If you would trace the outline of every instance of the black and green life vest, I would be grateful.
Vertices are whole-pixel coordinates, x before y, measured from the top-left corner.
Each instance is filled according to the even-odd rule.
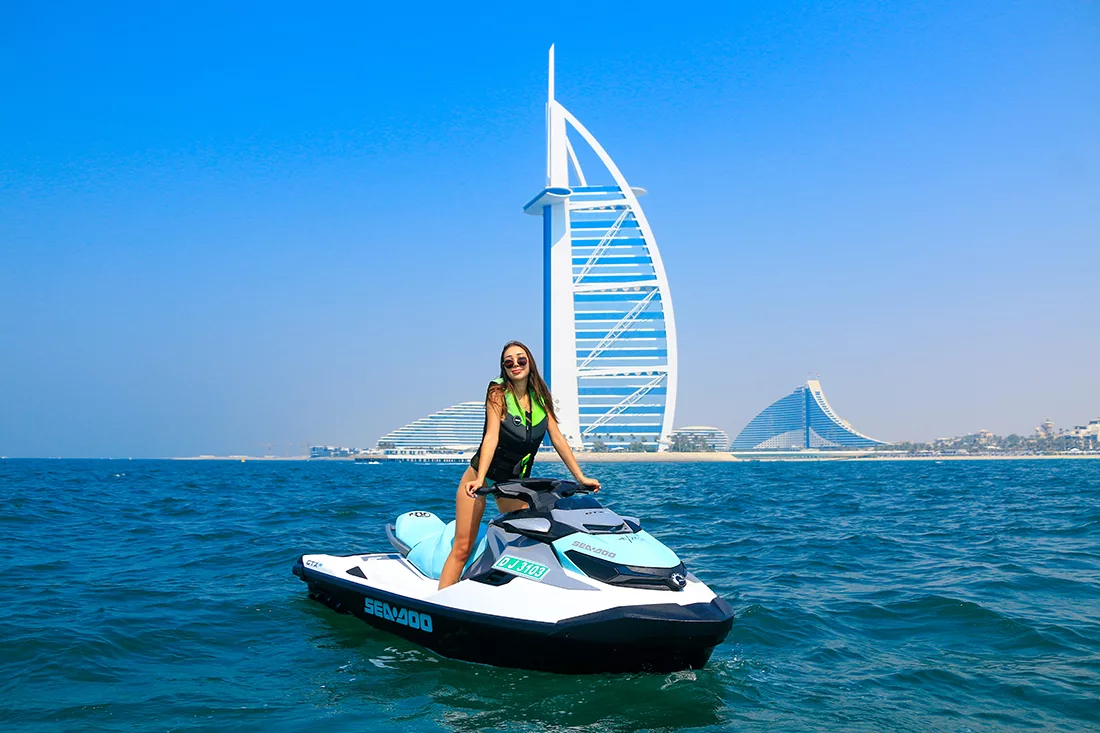
[[[547,413],[533,390],[528,391],[531,408],[531,412],[523,413],[511,389],[505,388],[506,410],[500,425],[498,444],[489,466],[486,477],[496,482],[529,477],[535,456],[543,440],[547,426]],[[479,467],[480,447],[471,460],[471,465],[476,471]],[[496,378],[490,384],[503,385],[504,378]]]

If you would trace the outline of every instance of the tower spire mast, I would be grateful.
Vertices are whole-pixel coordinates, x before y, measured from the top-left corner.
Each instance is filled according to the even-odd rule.
[[[569,186],[566,132],[566,123],[562,108],[554,99],[555,89],[555,48],[552,44],[549,50],[548,75],[547,130],[547,187],[565,188]]]

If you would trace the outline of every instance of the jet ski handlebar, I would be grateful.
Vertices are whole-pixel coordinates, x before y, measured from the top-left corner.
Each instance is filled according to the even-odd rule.
[[[540,509],[542,504],[551,504],[559,498],[563,498],[578,494],[592,493],[592,490],[571,481],[564,481],[553,479],[521,479],[513,481],[501,482],[491,487],[483,487],[476,490],[475,495],[485,496],[492,495],[525,501],[533,509]]]

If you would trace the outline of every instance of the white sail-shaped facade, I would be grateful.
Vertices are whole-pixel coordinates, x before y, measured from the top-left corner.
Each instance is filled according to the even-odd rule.
[[[561,429],[574,448],[592,448],[598,442],[613,450],[641,442],[648,450],[666,450],[672,428],[676,398],[677,370],[676,332],[669,286],[656,241],[637,197],[645,190],[631,187],[600,143],[554,96],[554,47],[550,51],[550,79],[547,112],[548,143],[546,188],[524,207],[527,213],[543,217],[544,275],[544,375],[551,387]],[[582,171],[574,144],[588,146],[601,164],[599,171]]]

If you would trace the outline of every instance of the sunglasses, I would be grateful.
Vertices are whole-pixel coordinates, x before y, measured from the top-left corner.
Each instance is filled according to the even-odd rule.
[[[515,366],[524,367],[528,365],[528,360],[526,356],[521,356],[514,360],[510,357],[505,359],[502,363],[505,369],[511,369]]]

